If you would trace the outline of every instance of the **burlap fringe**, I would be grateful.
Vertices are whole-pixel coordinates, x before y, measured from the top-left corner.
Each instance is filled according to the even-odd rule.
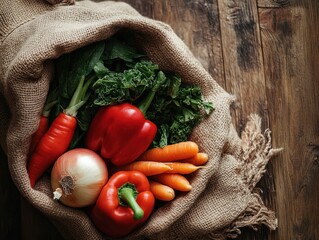
[[[266,170],[266,166],[270,159],[284,149],[280,148],[276,149],[271,149],[271,131],[268,129],[265,130],[264,135],[261,131],[261,119],[256,113],[249,116],[248,122],[241,136],[241,144],[242,148],[239,160],[240,161],[238,171],[244,184],[247,186],[252,195],[252,200],[248,205],[244,212],[238,216],[236,220],[229,226],[219,231],[210,234],[210,239],[219,240],[223,240],[227,238],[235,238],[242,233],[241,232],[240,228],[245,227],[250,227],[256,231],[260,225],[264,225],[274,231],[277,227],[277,220],[274,212],[268,209],[264,204],[255,186],[259,181]]]

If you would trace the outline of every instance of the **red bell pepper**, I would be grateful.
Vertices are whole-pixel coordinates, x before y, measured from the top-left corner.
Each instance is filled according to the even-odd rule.
[[[144,115],[161,84],[165,81],[165,77],[163,73],[159,72],[158,77],[158,81],[138,107],[136,107],[128,103],[124,103],[117,105],[102,107],[93,118],[86,136],[86,147],[99,153],[103,158],[108,159],[116,166],[120,166],[125,165],[135,160],[149,147],[155,136],[157,131],[157,126],[149,120],[146,120]]]
[[[90,212],[91,219],[98,229],[110,237],[124,237],[145,222],[153,211],[155,200],[154,196],[150,191],[150,187],[149,182],[146,176],[140,172],[136,171],[121,171],[114,174],[103,188],[95,204],[92,208]]]

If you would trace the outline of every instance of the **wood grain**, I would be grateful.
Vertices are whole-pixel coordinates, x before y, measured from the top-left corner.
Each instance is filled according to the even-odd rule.
[[[285,7],[292,4],[294,0],[257,0],[257,3],[258,7],[263,8],[276,8]]]
[[[318,94],[318,70],[314,70],[314,64],[318,62],[318,46],[315,39],[319,32],[315,31],[318,19],[318,1],[300,1],[299,4],[293,4],[280,8],[274,8],[260,9],[259,13],[262,36],[262,46],[264,54],[264,64],[267,87],[267,96],[269,100],[269,112],[270,126],[273,131],[273,145],[282,145],[286,149],[279,158],[272,162],[272,169],[276,187],[275,192],[272,196],[275,200],[277,216],[279,220],[279,226],[274,239],[319,239],[317,227],[318,223],[318,164],[317,156],[318,146],[318,105],[319,101]]]
[[[279,228],[274,232],[262,226],[257,232],[245,227],[238,239],[253,240],[314,240],[319,239],[319,118],[318,110],[319,100],[319,0],[173,0],[124,0],[135,8],[143,15],[168,23],[183,40],[197,58],[222,87],[237,96],[237,101],[232,110],[235,126],[240,134],[250,113],[257,113],[263,117],[263,129],[269,127],[272,131],[272,143],[274,147],[283,147],[284,151],[279,156],[275,157],[267,167],[268,170],[258,185],[262,192],[262,197],[266,205],[277,213]],[[36,213],[32,218],[34,222],[32,230],[36,232],[34,236],[43,236],[43,230],[54,235],[47,222],[43,221],[43,228],[39,227],[42,216]],[[22,211],[32,215],[32,211],[23,202]],[[6,225],[7,230],[20,220],[20,216],[15,222]],[[30,229],[24,227],[23,234],[30,235]],[[13,189],[12,195],[17,197]],[[18,205],[16,200],[12,206]]]
[[[219,0],[218,3],[220,15],[220,20],[225,74],[226,90],[231,93],[236,95],[237,99],[237,103],[234,109],[234,115],[235,125],[240,133],[245,125],[247,116],[251,113],[257,113],[262,116],[263,122],[263,127],[268,126],[267,105],[265,90],[264,76],[262,54],[260,34],[256,2],[249,0],[238,1],[232,0]]]
[[[166,0],[151,0],[147,1],[143,0],[124,0],[140,12],[144,16],[159,20],[169,24],[173,28],[175,32],[193,52],[195,56],[221,86],[225,87],[223,64],[223,60],[222,45],[220,33],[219,16],[217,0],[206,1],[204,0],[189,1],[177,0],[172,1]]]

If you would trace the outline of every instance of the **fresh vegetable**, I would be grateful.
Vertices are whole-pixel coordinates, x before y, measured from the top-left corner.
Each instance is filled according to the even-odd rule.
[[[125,103],[113,106],[103,107],[99,110],[93,119],[87,134],[86,141],[86,147],[101,154],[105,159],[109,159],[115,166],[122,166],[133,161],[145,151],[151,144],[155,136],[157,129],[155,124],[145,119],[144,115],[151,103],[151,102],[155,95],[156,91],[160,88],[161,84],[165,81],[165,77],[161,71],[156,78],[160,79],[139,105],[138,108],[129,103]]]
[[[202,167],[196,166],[190,163],[174,162],[170,162],[168,163],[164,163],[172,169],[169,170],[165,172],[168,173],[174,173],[185,174],[189,174],[194,172],[200,168]]]
[[[174,199],[175,197],[175,190],[170,187],[166,185],[159,183],[155,181],[150,180],[150,189],[153,194],[155,198],[155,199],[163,201],[170,201]]]
[[[45,134],[49,127],[49,121],[47,116],[42,115],[40,118],[39,124],[37,129],[35,133],[32,136],[32,137],[29,149],[29,155],[31,155],[34,151],[40,140],[44,134]]]
[[[200,152],[198,153],[192,157],[185,159],[181,160],[181,162],[185,162],[190,163],[196,166],[198,166],[206,164],[209,158],[207,153]]]
[[[87,133],[86,142],[86,147],[94,151],[99,152],[102,157],[111,161],[115,166],[121,166],[129,163],[133,161],[148,148],[156,134],[157,129],[156,125],[146,119],[140,110],[134,106],[128,103],[101,108],[95,116]]]
[[[155,123],[158,127],[158,131],[152,144],[152,147],[162,147],[171,144],[187,140],[193,128],[202,120],[203,116],[200,110],[205,110],[206,114],[210,114],[213,109],[212,103],[204,101],[199,87],[187,85],[181,82],[181,77],[170,73],[163,73],[166,78],[165,84],[162,85],[155,96],[146,114],[146,118]],[[156,83],[156,76],[159,71],[157,65],[149,61],[142,60],[134,65],[130,64],[128,68],[122,72],[112,71],[106,67],[100,62],[96,70],[102,76],[104,73],[104,77],[100,78],[93,86],[95,92],[94,99],[94,104],[101,106],[107,106],[127,101],[136,106],[143,94],[151,89]]]
[[[168,83],[166,88],[162,87],[156,96],[148,112],[146,117],[157,125],[159,129],[157,134],[153,142],[153,147],[163,147],[170,144],[187,141],[194,127],[202,120],[204,116],[209,115],[214,109],[212,103],[204,101],[201,90],[198,86],[188,85],[181,82],[181,77],[173,74],[167,74]]]
[[[84,104],[87,98],[86,96],[86,92],[91,82],[89,81],[84,84],[84,77],[82,77],[80,82],[72,98],[68,107],[55,118],[47,132],[43,136],[39,142],[30,159],[27,167],[30,180],[31,187],[34,187],[36,182],[49,167],[53,164],[55,160],[67,150],[73,137],[74,132],[77,124],[77,121],[75,117],[79,108]]]
[[[151,90],[161,79],[156,77],[160,71],[158,70],[158,66],[151,62],[146,60],[142,60],[134,65],[120,72],[116,71],[112,71],[105,67],[103,62],[99,62],[95,68],[96,74],[101,77],[94,83],[93,88],[95,93],[94,98],[94,104],[100,106],[108,106],[114,104],[118,104],[123,102],[127,102],[134,103],[135,106],[139,98],[143,97],[143,94]],[[161,75],[165,77],[164,73],[162,71]]]
[[[112,170],[115,171],[124,171],[134,170],[142,172],[144,175],[149,176],[150,176],[163,173],[168,171],[172,168],[164,163],[151,161],[135,161],[133,162],[128,164],[120,167],[116,167]]]
[[[151,161],[166,162],[177,161],[188,158],[192,157],[197,154],[199,150],[198,146],[195,142],[189,141],[184,141],[186,142],[181,142],[174,144],[168,145],[162,148],[153,148],[143,153],[138,159],[140,161]]]
[[[36,182],[41,175],[51,166],[58,157],[66,151],[72,139],[73,135],[76,125],[76,120],[75,118],[64,113],[61,113],[55,120],[52,124],[49,129],[46,133],[41,139],[35,150],[32,155],[28,164],[28,172],[30,180],[31,187],[34,187]]]
[[[58,90],[58,103],[52,110],[49,118],[51,123],[59,115],[61,111],[65,110],[68,106],[78,85],[80,84],[82,78],[84,77],[86,82],[91,82],[90,87],[98,78],[94,73],[93,69],[101,59],[105,46],[105,41],[96,42],[78,49],[70,53],[62,55],[55,63],[55,77],[54,82],[57,86]],[[87,91],[86,98],[80,111],[76,114],[77,124],[72,140],[68,148],[71,149],[77,147],[83,147],[82,141],[92,117],[97,110],[96,107],[92,106],[92,92],[90,88]]]
[[[49,92],[44,108],[44,109],[40,118],[38,128],[36,131],[32,136],[31,142],[29,150],[29,155],[31,155],[32,154],[43,135],[45,134],[49,127],[49,119],[48,119],[50,112],[52,108],[57,102],[57,89],[55,88]]]
[[[192,187],[188,180],[183,175],[175,173],[164,173],[162,174],[156,175],[151,177],[151,179],[158,182],[168,186],[174,189],[175,190],[186,192],[190,191],[192,188]]]
[[[97,42],[83,47],[69,54],[65,54],[58,59],[56,65],[56,72],[57,80],[59,88],[59,95],[64,99],[61,99],[60,103],[64,108],[64,103],[68,101],[73,95],[83,76],[89,78],[93,76],[91,74],[94,67],[100,59],[104,51],[105,47],[105,41]]]
[[[104,160],[96,153],[90,150],[82,148],[73,149],[61,155],[54,164],[51,174],[51,186],[54,192],[54,200],[58,200],[65,205],[78,208],[87,206],[95,203],[103,187],[108,179],[108,171]]]
[[[149,60],[144,52],[140,51],[134,35],[128,32],[121,31],[107,40],[91,44],[68,54],[61,56],[56,63],[56,80],[59,86],[59,98],[58,109],[51,114],[50,119],[54,119],[61,108],[66,108],[75,87],[79,81],[79,76],[84,76],[96,79],[92,87],[93,91],[88,100],[77,116],[77,126],[71,143],[69,148],[81,147],[85,146],[84,140],[89,127],[93,118],[100,107],[116,105],[126,102],[138,107],[140,102],[145,96],[157,83],[160,70],[158,65]],[[151,147],[161,147],[171,144],[187,140],[192,130],[202,119],[206,115],[213,111],[212,103],[204,101],[201,91],[199,87],[183,83],[180,76],[170,72],[161,72],[166,79],[157,92],[144,117],[159,127],[154,139],[151,144]]]
[[[146,221],[152,212],[154,207],[155,199],[153,195],[150,191],[150,186],[147,177],[138,171],[120,171],[111,176],[109,180],[102,190],[95,204],[90,211],[91,218],[98,229],[110,237],[123,237]]]
[[[94,104],[101,106],[106,106],[123,102],[129,102],[134,105],[138,104],[140,97],[154,86],[154,80],[160,68],[155,64],[148,60],[144,53],[140,52],[134,44],[134,35],[122,34],[108,40],[104,54],[102,59],[95,68],[96,74],[100,77],[94,86],[95,93],[94,98]],[[149,109],[146,114],[146,118],[155,123],[158,127],[158,131],[151,147],[162,147],[171,144],[187,140],[192,130],[202,119],[204,115],[201,110],[207,114],[211,113],[214,108],[211,102],[204,101],[200,87],[182,83],[180,76],[169,72],[165,72],[166,81],[157,93]]]

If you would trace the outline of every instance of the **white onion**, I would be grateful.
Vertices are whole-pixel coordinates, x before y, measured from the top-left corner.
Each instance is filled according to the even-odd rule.
[[[95,202],[108,179],[108,173],[106,165],[102,158],[96,153],[88,149],[78,148],[69,151],[60,156],[54,164],[51,174],[51,184],[53,191],[54,199],[58,200],[66,206],[75,207],[83,207],[91,205]]]

